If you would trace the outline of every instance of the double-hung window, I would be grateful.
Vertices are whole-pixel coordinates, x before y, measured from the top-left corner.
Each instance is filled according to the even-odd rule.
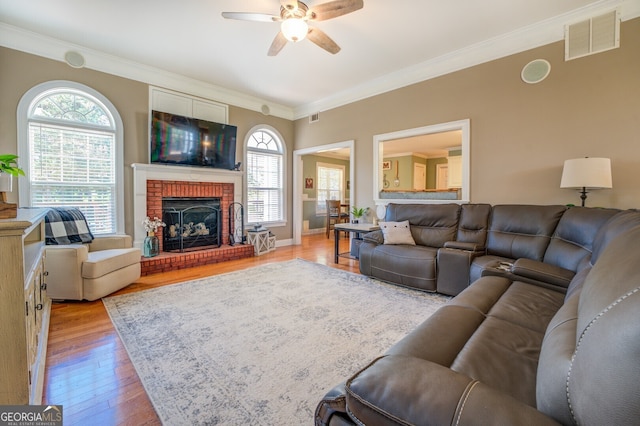
[[[317,196],[316,213],[320,215],[326,214],[326,200],[339,200],[344,202],[345,198],[345,191],[344,187],[345,177],[345,167],[340,165],[321,163],[316,163],[317,177]]]
[[[122,167],[121,155],[118,155],[118,140],[121,134],[120,119],[114,119],[114,112],[94,95],[77,87],[53,86],[33,95],[26,110],[26,127],[28,167],[28,181],[24,192],[27,196],[29,205],[33,207],[76,207],[84,213],[93,234],[107,234],[119,232],[122,228],[117,210],[124,207],[118,203],[118,180]]]
[[[284,151],[282,143],[276,132],[266,128],[258,128],[251,132],[246,144],[247,198],[247,222],[254,224],[259,223],[264,224],[281,222],[285,220],[284,211]]]

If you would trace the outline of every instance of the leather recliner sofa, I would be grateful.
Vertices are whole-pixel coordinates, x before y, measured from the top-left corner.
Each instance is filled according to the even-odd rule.
[[[512,269],[518,270],[520,276],[529,280],[565,290],[573,276],[589,259],[594,238],[602,225],[620,211],[615,209],[528,205],[448,204],[440,205],[391,204],[387,208],[385,221],[408,221],[416,245],[385,245],[381,230],[366,234],[360,248],[360,272],[365,275],[409,287],[451,295],[456,295],[483,274],[505,274]]]
[[[503,238],[511,241],[512,252],[496,252],[472,267],[473,262],[482,256],[470,257],[469,271],[480,271],[480,277],[384,354],[329,392],[316,408],[316,425],[382,425],[457,424],[461,425],[514,424],[542,425],[547,424],[633,424],[640,416],[640,396],[637,384],[640,380],[640,327],[636,322],[640,307],[640,211],[594,213],[600,218],[588,226],[581,222],[596,209],[577,208],[550,215],[553,209],[535,213],[544,218],[559,216],[554,229],[529,223],[523,226],[539,230],[541,235],[520,235],[522,226],[501,227],[494,237],[488,236],[488,246]],[[518,246],[521,238],[548,239],[545,250],[532,260],[531,268],[502,270],[486,264],[514,258],[508,256],[526,251],[525,244]],[[546,270],[546,266],[572,272],[568,285]],[[565,214],[573,210],[571,222],[561,223]]]

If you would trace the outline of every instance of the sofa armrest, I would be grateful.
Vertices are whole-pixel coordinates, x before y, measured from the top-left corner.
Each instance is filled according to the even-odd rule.
[[[89,244],[88,244],[90,252],[113,249],[132,248],[132,240],[131,236],[122,234],[124,235],[117,235],[101,236],[95,237],[93,241]]]
[[[342,383],[328,392],[318,405],[315,412],[315,426],[326,426],[334,424],[354,424],[348,416],[346,408],[346,396],[345,383]]]
[[[89,251],[86,244],[74,244],[70,245],[49,245],[45,247],[45,267],[48,274],[46,279],[48,296],[52,298],[61,300],[65,299],[78,300],[83,300],[83,282],[81,271],[83,262],[87,260]]]
[[[364,241],[372,242],[373,243],[377,245],[385,244],[384,243],[384,238],[383,234],[381,230],[376,230],[366,234],[362,237]]]
[[[523,258],[515,260],[511,272],[516,275],[551,284],[562,287],[566,289],[569,285],[575,274],[574,272],[560,267],[529,259]]]
[[[378,359],[347,381],[347,409],[350,416],[357,419],[359,424],[458,424],[471,425],[504,424],[558,425],[554,420],[512,397],[487,386],[465,375],[424,359],[397,355],[390,355]]]
[[[446,248],[462,250],[466,251],[470,251],[478,253],[484,253],[486,250],[485,246],[475,243],[468,242],[452,241],[445,242],[443,247]]]
[[[449,248],[445,242],[445,247],[438,249],[437,258],[437,292],[454,296],[458,294],[470,285],[471,264],[475,258],[484,254],[484,251],[477,251],[454,248]]]

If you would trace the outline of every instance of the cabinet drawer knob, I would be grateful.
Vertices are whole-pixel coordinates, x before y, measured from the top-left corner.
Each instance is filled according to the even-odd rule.
[[[42,310],[43,308],[43,304],[37,304],[35,308],[37,309],[35,310]]]

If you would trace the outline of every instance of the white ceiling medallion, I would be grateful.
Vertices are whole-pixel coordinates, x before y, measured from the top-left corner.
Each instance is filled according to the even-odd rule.
[[[69,51],[65,53],[65,60],[68,65],[74,68],[80,68],[84,67],[85,63],[85,58],[79,53],[75,51]]]
[[[548,76],[550,72],[551,66],[549,62],[543,59],[537,59],[530,62],[524,66],[521,73],[521,77],[523,81],[529,84],[534,84],[538,83],[542,81]]]

